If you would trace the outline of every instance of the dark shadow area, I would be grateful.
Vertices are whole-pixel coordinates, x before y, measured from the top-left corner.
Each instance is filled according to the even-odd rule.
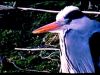
[[[29,17],[28,10],[27,12],[16,9],[11,9],[13,10],[0,10],[0,29],[8,29],[19,30],[26,29],[26,30],[30,28],[31,28],[31,23],[32,25],[31,21],[32,23],[32,19],[33,18]],[[26,15],[26,16],[25,17],[25,15]]]
[[[95,33],[90,37],[89,42],[91,52],[93,60],[96,73],[100,73],[100,33],[98,32]]]

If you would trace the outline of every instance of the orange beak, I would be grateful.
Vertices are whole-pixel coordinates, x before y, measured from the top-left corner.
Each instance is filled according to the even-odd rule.
[[[57,28],[60,26],[55,22],[52,22],[52,23],[45,25],[31,32],[34,34],[44,33]]]

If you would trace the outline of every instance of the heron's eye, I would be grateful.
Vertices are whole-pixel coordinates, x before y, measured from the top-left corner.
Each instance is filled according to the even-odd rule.
[[[71,19],[66,19],[64,20],[65,24],[69,24],[71,21]]]
[[[70,21],[70,19],[63,19],[65,20],[61,20],[57,21],[58,24],[62,26],[68,24]]]

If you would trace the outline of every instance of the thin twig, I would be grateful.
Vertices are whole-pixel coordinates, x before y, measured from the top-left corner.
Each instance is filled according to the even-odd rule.
[[[47,71],[41,71],[29,69],[23,69],[19,67],[13,62],[11,62],[15,68],[21,71],[28,71],[39,72],[45,72],[50,73]]]
[[[21,7],[17,7],[17,8],[22,10],[26,10],[39,11],[52,13],[57,13],[61,11],[48,10],[42,9],[30,8]],[[100,12],[92,11],[82,11],[83,13],[90,14],[98,14],[99,16]]]
[[[60,59],[56,59],[48,58],[42,57],[40,58],[45,59],[54,61],[58,61]]]
[[[25,48],[15,48],[15,50],[21,50],[26,51],[27,50],[34,51],[47,50],[59,50],[61,49],[53,48],[35,48],[31,49]]]
[[[53,59],[50,57],[56,53],[58,52],[53,52],[47,56],[43,57],[41,56],[42,58],[46,58]]]
[[[23,69],[17,66],[14,62],[9,62],[12,63],[15,68],[19,70],[23,70]]]

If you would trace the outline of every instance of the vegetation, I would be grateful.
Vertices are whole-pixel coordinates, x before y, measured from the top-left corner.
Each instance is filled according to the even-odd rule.
[[[51,41],[52,37],[53,37],[56,35],[58,38],[57,34],[46,33],[38,35],[33,35],[32,32],[35,29],[41,26],[49,23],[55,21],[56,14],[42,12],[34,11],[23,11],[16,8],[17,7],[31,7],[35,8],[53,10],[57,10],[59,11],[65,7],[65,6],[72,5],[78,6],[81,10],[87,10],[100,11],[100,2],[98,1],[91,0],[89,1],[84,1],[87,3],[83,3],[83,1],[79,1],[73,0],[71,2],[66,0],[67,1],[35,1],[27,0],[23,1],[19,0],[1,0],[0,4],[13,6],[14,5],[15,9],[11,10],[0,10],[0,73],[4,73],[19,72],[32,72],[37,71],[37,72],[41,71],[52,72],[58,73],[60,68],[59,53],[58,51],[33,51],[35,52],[29,51],[17,51],[13,49],[17,47],[22,48],[30,48],[47,47],[52,47],[59,48],[59,39],[57,39],[57,38]],[[89,15],[88,13],[88,15],[91,19],[95,19],[99,21],[100,21],[100,15]],[[14,3],[14,1],[15,2],[15,6]],[[52,54],[51,55],[51,56],[48,55]],[[89,3],[90,1],[90,5]],[[92,2],[93,1],[95,2]]]

